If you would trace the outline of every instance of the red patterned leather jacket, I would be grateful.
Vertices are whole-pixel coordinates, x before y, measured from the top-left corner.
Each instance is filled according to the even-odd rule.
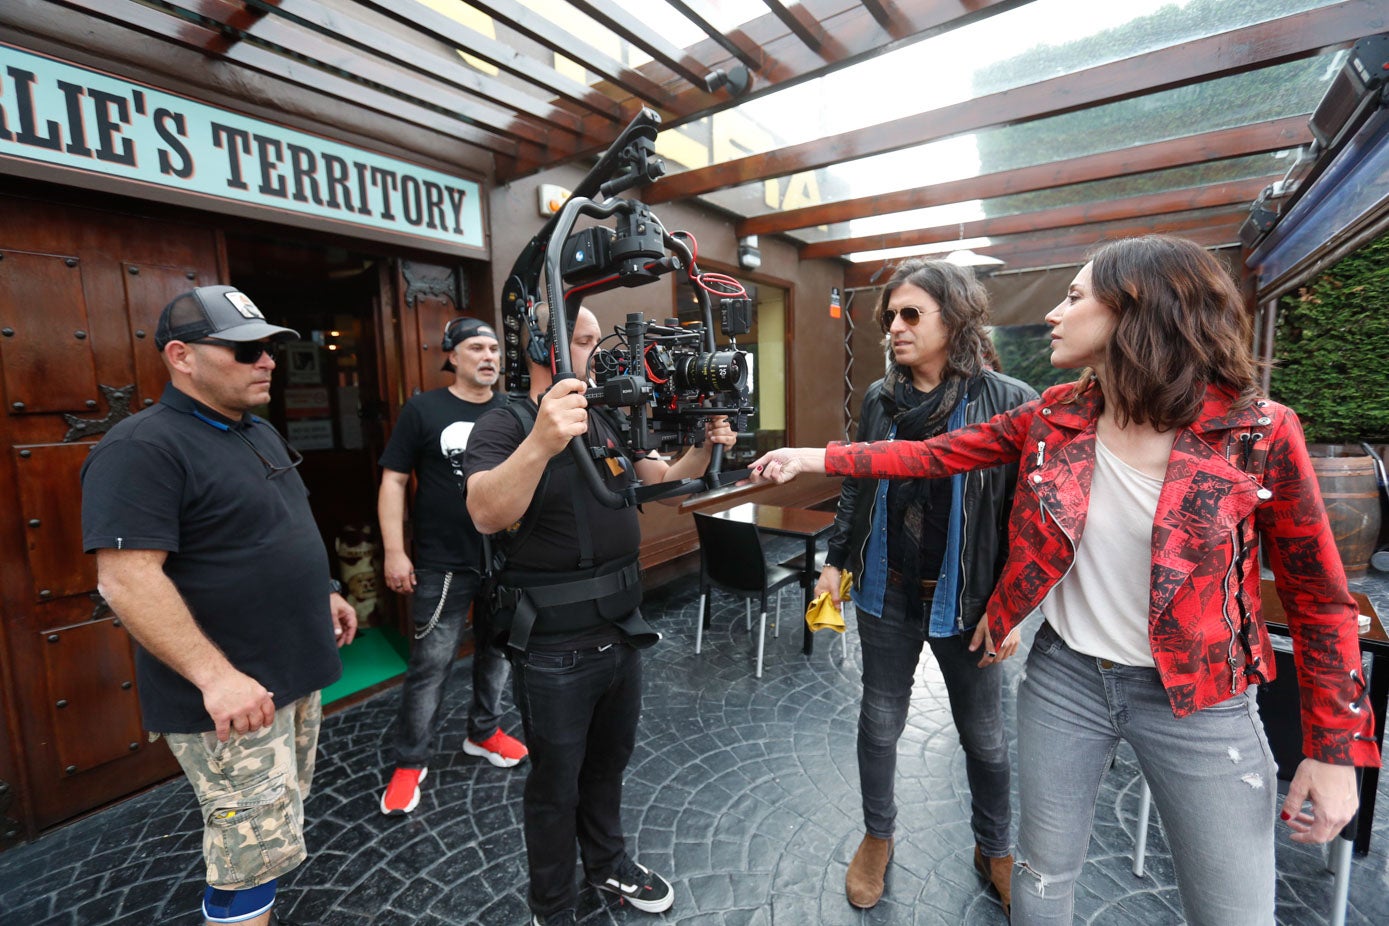
[[[1305,755],[1333,764],[1380,765],[1356,632],[1357,607],[1350,597],[1297,418],[1292,411],[1267,399],[1235,409],[1233,393],[1211,388],[1197,421],[1177,432],[1153,525],[1149,638],[1155,664],[1178,718],[1232,697],[1261,676],[1272,681],[1275,661],[1261,611],[1258,538],[1262,537],[1289,622],[1299,674]],[[931,477],[1018,461],[1020,478],[1010,519],[1010,554],[986,612],[993,640],[1000,640],[1035,609],[1071,566],[1087,517],[1100,399],[1094,387],[1071,402],[1073,384],[1050,388],[1040,399],[971,426],[922,442],[897,441],[830,445],[825,458],[829,474],[859,477]]]

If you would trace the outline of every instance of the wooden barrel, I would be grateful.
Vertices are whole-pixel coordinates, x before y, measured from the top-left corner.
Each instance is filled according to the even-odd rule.
[[[1316,456],[1313,450],[1312,465],[1317,477],[1325,508],[1347,576],[1353,580],[1364,576],[1379,536],[1381,517],[1376,470],[1372,459],[1367,455],[1347,456]]]

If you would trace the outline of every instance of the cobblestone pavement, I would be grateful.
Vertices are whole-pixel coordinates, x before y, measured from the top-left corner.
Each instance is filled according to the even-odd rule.
[[[704,926],[806,926],[844,924],[943,926],[1004,924],[1005,917],[972,868],[968,793],[963,762],[938,672],[926,651],[900,755],[898,842],[883,901],[870,912],[855,911],[844,900],[844,871],[862,833],[855,762],[859,659],[851,618],[847,662],[833,635],[821,632],[811,658],[800,655],[799,594],[785,597],[782,636],[769,642],[764,679],[752,678],[755,639],[744,629],[742,604],[721,597],[701,657],[692,653],[697,581],[688,578],[649,595],[646,609],[667,639],[647,653],[645,705],[638,747],[627,777],[625,822],[633,855],[674,882],[677,903],[658,917],[610,904],[587,887],[580,894],[582,924],[665,922]],[[281,881],[279,911],[289,922],[311,926],[441,926],[448,923],[511,926],[527,922],[520,802],[526,766],[506,771],[461,753],[466,730],[466,671],[447,701],[441,751],[429,774],[419,808],[408,817],[383,817],[377,804],[386,780],[387,729],[399,700],[394,689],[326,719],[313,795],[307,804],[309,861]],[[0,923],[9,926],[194,925],[203,884],[198,815],[186,783],[178,779],[0,855]],[[1149,834],[1148,877],[1137,879],[1129,870],[1139,788],[1133,753],[1123,750],[1105,778],[1088,859],[1077,894],[1077,920],[1091,925],[1181,923],[1171,861],[1156,814]],[[1278,923],[1327,923],[1331,885],[1319,852],[1279,838]],[[1353,926],[1389,925],[1389,785],[1382,783],[1372,852],[1354,860],[1347,922]],[[1023,659],[1007,662],[1010,705]]]

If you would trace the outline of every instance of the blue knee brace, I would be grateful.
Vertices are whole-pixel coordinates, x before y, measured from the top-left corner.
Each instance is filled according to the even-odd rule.
[[[206,921],[214,923],[237,923],[252,919],[268,911],[273,905],[276,893],[277,878],[253,888],[233,891],[207,886],[203,902],[203,910]]]

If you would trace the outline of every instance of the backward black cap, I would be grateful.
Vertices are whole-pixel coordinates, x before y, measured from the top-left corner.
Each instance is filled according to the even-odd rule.
[[[251,299],[232,286],[217,285],[199,287],[176,296],[162,311],[155,334],[155,347],[161,351],[172,340],[191,342],[213,336],[230,341],[254,341],[277,336],[299,337],[299,333],[293,329],[269,324]]]
[[[441,346],[446,356],[441,370],[455,373],[456,369],[449,355],[456,346],[474,337],[483,336],[499,341],[497,334],[491,325],[476,317],[464,316],[454,319],[446,324]]]

